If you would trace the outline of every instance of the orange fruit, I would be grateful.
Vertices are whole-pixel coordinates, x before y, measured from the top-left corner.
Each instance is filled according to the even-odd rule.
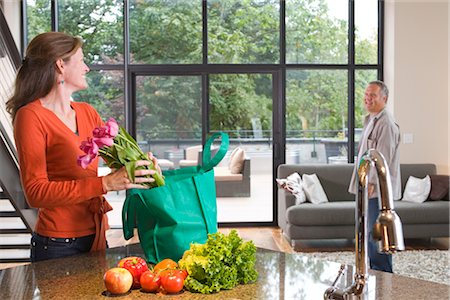
[[[164,259],[155,265],[153,271],[156,273],[158,273],[164,270],[169,269],[175,269],[179,266],[178,265],[174,260],[167,258],[165,259]]]

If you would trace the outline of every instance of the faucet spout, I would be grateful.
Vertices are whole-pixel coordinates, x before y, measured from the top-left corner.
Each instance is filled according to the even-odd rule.
[[[372,237],[378,241],[378,249],[382,252],[392,253],[397,251],[404,250],[404,245],[402,225],[399,217],[394,210],[394,206],[392,188],[389,170],[385,159],[381,153],[374,149],[369,149],[362,157],[358,166],[358,192],[356,196],[355,227],[355,264],[356,270],[353,284],[343,289],[334,288],[325,292],[324,299],[365,299],[365,293],[367,292],[366,283],[368,279],[368,248],[367,244],[369,236],[369,231],[367,223],[368,205],[368,184],[369,174],[371,167],[375,167],[378,180],[378,197],[380,212],[373,230]]]

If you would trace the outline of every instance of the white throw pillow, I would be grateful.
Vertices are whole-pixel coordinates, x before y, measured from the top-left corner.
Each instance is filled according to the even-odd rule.
[[[244,165],[245,153],[243,149],[238,147],[233,152],[230,158],[229,168],[231,173],[234,174],[238,174],[242,173]]]
[[[403,195],[402,201],[406,201],[416,203],[423,203],[428,197],[430,193],[431,189],[431,180],[429,175],[422,179],[411,176],[408,178]]]
[[[276,179],[277,183],[283,188],[294,195],[296,200],[295,203],[297,205],[306,202],[306,196],[303,189],[303,184],[300,175],[296,172],[287,177],[286,179]]]
[[[304,174],[303,177],[303,188],[306,195],[307,200],[312,203],[315,204],[325,203],[329,201],[324,190],[316,174],[310,174],[312,175]]]

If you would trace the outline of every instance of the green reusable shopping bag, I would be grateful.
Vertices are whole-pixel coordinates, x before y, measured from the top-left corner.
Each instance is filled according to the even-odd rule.
[[[162,172],[165,178],[165,185],[147,190],[136,189],[128,190],[122,212],[123,231],[126,241],[134,235],[133,230],[137,227],[140,243],[147,260],[152,263],[156,263],[167,257],[177,261],[181,258],[185,250],[189,249],[191,243],[206,243],[208,233],[217,233],[217,216],[216,193],[213,168],[222,160],[228,150],[229,140],[228,135],[224,133],[216,133],[206,142],[203,153],[201,165]],[[214,140],[221,137],[221,144],[215,156],[211,158],[211,146]]]

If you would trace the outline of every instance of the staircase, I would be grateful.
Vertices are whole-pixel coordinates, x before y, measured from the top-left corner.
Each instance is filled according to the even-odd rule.
[[[24,218],[20,211],[2,190],[0,193],[0,263],[13,262],[25,262],[30,261],[30,243],[32,230]]]
[[[25,199],[23,191],[20,182],[19,170],[15,146],[13,142],[13,131],[10,117],[5,108],[5,103],[10,95],[15,78],[16,71],[20,63],[20,56],[10,32],[2,11],[0,9],[0,263],[23,262],[30,261],[30,242],[32,230],[35,224],[37,216],[37,211],[29,207]]]

